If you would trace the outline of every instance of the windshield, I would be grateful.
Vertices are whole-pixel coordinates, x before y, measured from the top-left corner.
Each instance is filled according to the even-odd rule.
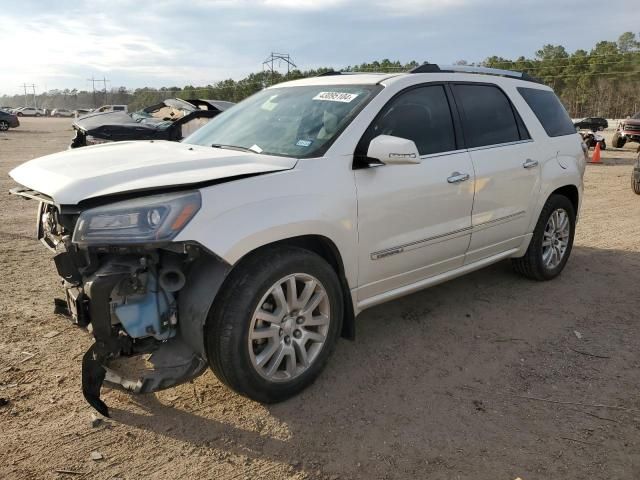
[[[346,86],[328,85],[271,88],[261,91],[214,118],[206,125],[184,140],[185,143],[207,146],[238,147],[260,153],[301,158],[322,155],[338,135],[382,87],[375,85],[350,85]]]

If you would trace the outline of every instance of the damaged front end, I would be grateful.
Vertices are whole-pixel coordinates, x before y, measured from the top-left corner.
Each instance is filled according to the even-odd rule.
[[[39,200],[38,238],[55,253],[54,260],[66,297],[56,301],[57,311],[70,317],[78,326],[89,328],[96,341],[85,354],[82,363],[82,388],[85,399],[103,415],[109,416],[108,408],[100,398],[101,385],[105,384],[134,393],[148,393],[172,387],[197,377],[208,367],[202,341],[203,320],[210,303],[202,302],[197,312],[192,306],[200,304],[190,297],[196,289],[189,287],[189,276],[198,274],[200,265],[218,263],[220,272],[226,271],[221,261],[195,244],[171,241],[200,208],[199,192],[181,192],[141,198],[87,208],[67,208],[58,206],[45,196],[26,189],[15,189],[12,193]]]

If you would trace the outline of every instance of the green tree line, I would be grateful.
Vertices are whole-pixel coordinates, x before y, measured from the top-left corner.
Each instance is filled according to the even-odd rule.
[[[514,59],[492,56],[479,63],[471,64],[462,59],[456,64],[482,66],[526,72],[554,89],[572,117],[601,116],[612,118],[622,118],[640,110],[640,41],[633,32],[625,32],[615,41],[600,41],[589,51],[580,49],[570,54],[562,45],[545,45],[535,53],[533,58],[521,57]],[[51,90],[36,96],[28,95],[0,95],[0,106],[17,107],[36,103],[38,107],[50,109],[59,108],[73,109],[94,107],[104,104],[127,104],[130,110],[137,110],[169,98],[204,98],[237,102],[268,86],[284,81],[313,76],[335,69],[330,67],[302,71],[297,69],[287,74],[266,71],[253,73],[240,80],[226,79],[206,86],[164,87],[159,89],[147,88],[129,89],[122,87],[105,92],[91,92],[77,89]],[[412,61],[407,63],[385,59],[341,68],[340,71],[359,71],[398,72],[407,71],[425,62]]]

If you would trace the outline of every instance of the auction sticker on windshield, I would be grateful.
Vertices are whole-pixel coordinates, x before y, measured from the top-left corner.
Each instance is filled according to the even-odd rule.
[[[312,99],[315,100],[333,101],[338,102],[349,103],[359,95],[357,94],[348,93],[340,92],[320,92]]]

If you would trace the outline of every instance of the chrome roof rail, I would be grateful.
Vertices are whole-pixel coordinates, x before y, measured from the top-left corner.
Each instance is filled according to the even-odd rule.
[[[410,73],[470,73],[491,75],[508,77],[538,83],[542,83],[525,72],[520,72],[508,70],[485,67],[462,65],[442,66],[426,63],[411,70]]]

